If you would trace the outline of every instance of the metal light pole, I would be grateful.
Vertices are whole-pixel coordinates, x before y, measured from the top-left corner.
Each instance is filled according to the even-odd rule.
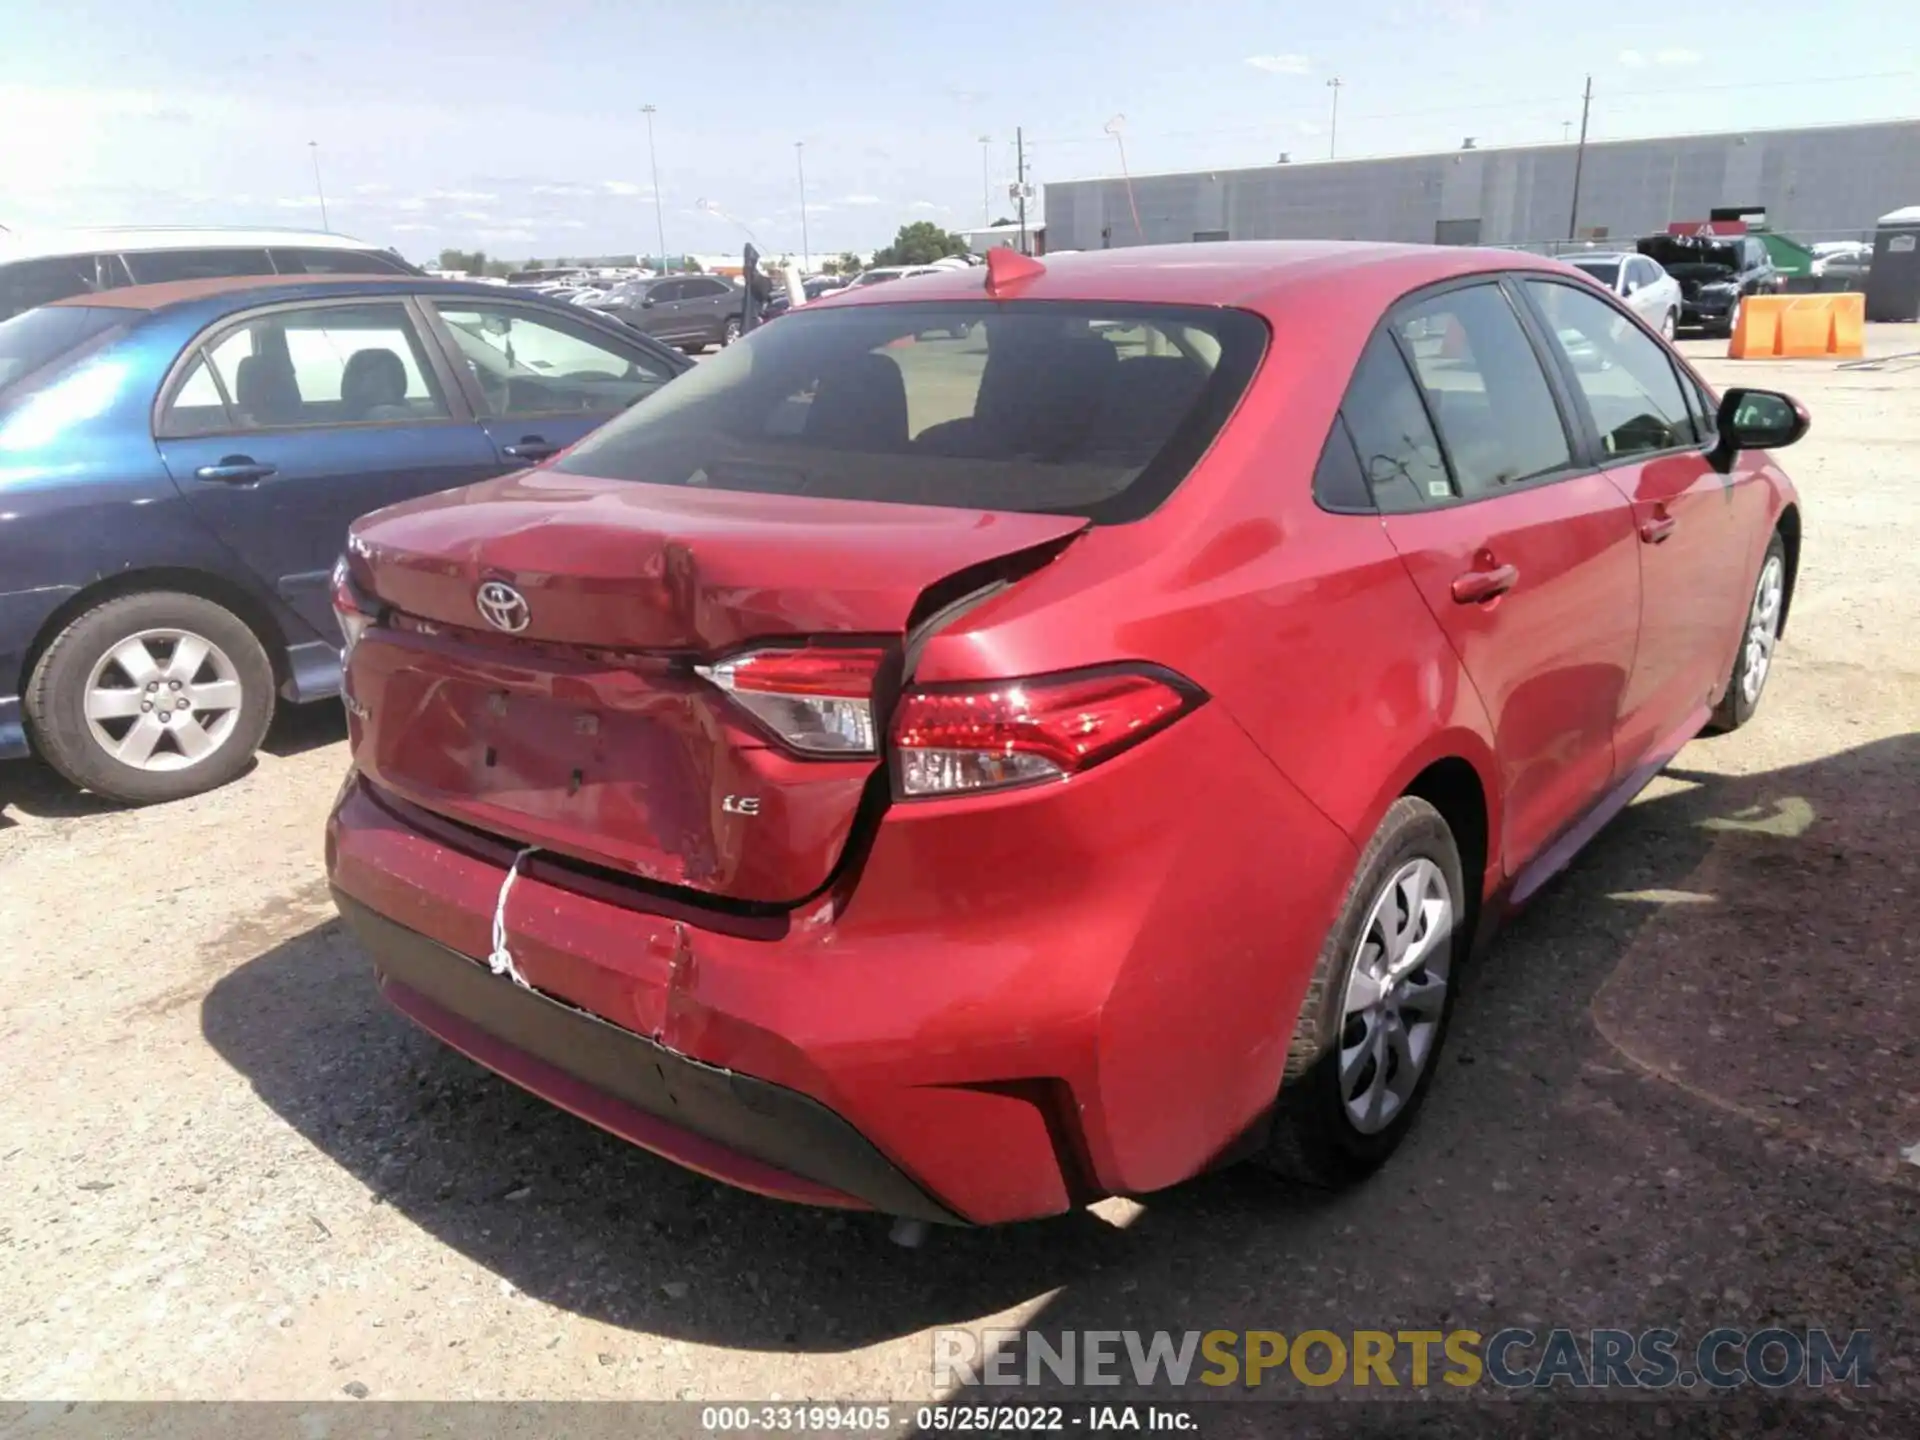
[[[309,145],[314,173],[317,197],[319,202],[323,230],[330,230],[318,157],[317,141],[309,141]]]
[[[1339,92],[1343,83],[1337,75],[1326,82],[1332,92],[1332,100],[1330,122],[1329,159],[1335,158],[1337,143],[1337,120]]]
[[[802,230],[803,252],[803,269],[810,270],[810,247],[808,235],[804,167],[804,142],[796,140],[795,145],[799,183],[800,215]]]
[[[990,171],[991,167],[990,152],[991,136],[982,134],[979,138],[983,153],[983,226],[991,226]]]
[[[671,273],[664,240],[664,224],[661,194],[659,186],[654,144],[653,117],[657,108],[651,104],[645,104],[640,108],[646,119],[651,179],[654,195],[660,263],[663,273]]]

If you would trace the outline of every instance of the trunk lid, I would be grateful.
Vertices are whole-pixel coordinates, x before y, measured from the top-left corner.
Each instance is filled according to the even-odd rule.
[[[375,782],[434,812],[516,841],[733,902],[781,905],[807,898],[831,878],[880,755],[874,752],[807,756],[780,740],[695,667],[740,650],[803,644],[883,649],[897,668],[902,640],[928,593],[961,574],[1034,567],[1089,523],[1082,518],[648,485],[535,471],[375,513],[355,524],[348,550],[353,582],[389,615],[354,646],[348,668],[356,765]],[[504,628],[486,619],[478,597],[490,585],[508,586],[518,603],[492,607]]]

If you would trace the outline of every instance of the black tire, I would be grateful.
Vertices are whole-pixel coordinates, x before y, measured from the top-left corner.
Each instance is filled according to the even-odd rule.
[[[1402,797],[1392,806],[1362,854],[1339,917],[1322,948],[1296,1025],[1266,1145],[1256,1163],[1289,1179],[1323,1188],[1337,1188],[1359,1181],[1381,1165],[1405,1137],[1419,1111],[1442,1051],[1459,977],[1470,948],[1475,907],[1467,903],[1458,848],[1447,822],[1430,803],[1415,797]],[[1359,958],[1362,932],[1384,888],[1406,865],[1420,859],[1429,860],[1444,878],[1452,899],[1452,931],[1433,954],[1445,954],[1447,966],[1439,1014],[1415,1085],[1385,1128],[1367,1134],[1350,1117],[1339,1075],[1348,981]]]
[[[1741,632],[1728,684],[1703,733],[1711,735],[1729,733],[1747,724],[1757,711],[1773,668],[1773,657],[1788,596],[1788,580],[1785,542],[1777,530],[1770,539],[1744,609]],[[1771,583],[1777,583],[1777,596],[1770,618],[1772,644],[1756,647],[1755,625],[1760,621],[1763,589]],[[1759,672],[1756,684],[1748,684],[1757,667]]]
[[[742,318],[730,316],[724,321],[719,342],[720,346],[724,348],[734,343],[742,336]]]
[[[268,655],[250,628],[227,609],[202,597],[176,592],[145,592],[105,601],[75,618],[48,646],[33,668],[23,700],[29,731],[38,754],[69,781],[112,801],[139,805],[175,800],[222,786],[246,770],[272,719],[275,701],[274,677]],[[161,701],[160,710],[179,705],[202,734],[218,737],[203,757],[186,764],[177,731],[162,735],[154,747],[155,755],[178,754],[182,761],[177,768],[147,768],[124,761],[108,751],[87,716],[87,697],[97,669],[122,642],[153,632],[169,631],[201,638],[215,648],[197,673],[238,691],[237,707],[202,712],[178,697]],[[156,659],[179,655],[165,640],[154,640],[151,652]],[[182,689],[163,674],[152,682],[172,698]],[[111,667],[107,673],[118,689],[131,673]],[[223,658],[232,678],[225,681],[210,665]],[[132,703],[142,703],[141,684],[131,681]],[[143,720],[138,714],[125,718],[126,733]],[[122,722],[117,718],[104,723],[109,737]],[[190,675],[182,682],[190,689],[198,688]]]

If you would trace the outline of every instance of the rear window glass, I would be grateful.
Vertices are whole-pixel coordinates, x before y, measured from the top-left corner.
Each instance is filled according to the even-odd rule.
[[[1621,274],[1621,266],[1619,261],[1577,260],[1573,264],[1608,288],[1617,288]]]
[[[24,313],[0,323],[0,392],[129,319],[129,312],[117,308],[68,306],[53,306]]]
[[[1169,495],[1215,437],[1257,366],[1267,338],[1263,321],[1237,310],[1030,302],[969,302],[800,311],[783,317],[684,375],[583,442],[557,465],[562,471],[658,484],[970,508],[1074,514],[1106,524],[1138,519]]]

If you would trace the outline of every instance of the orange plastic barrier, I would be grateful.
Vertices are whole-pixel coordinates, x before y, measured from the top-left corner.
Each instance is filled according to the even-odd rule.
[[[1729,359],[1832,358],[1858,358],[1864,355],[1864,293],[1750,296],[1743,301],[1727,354]]]

